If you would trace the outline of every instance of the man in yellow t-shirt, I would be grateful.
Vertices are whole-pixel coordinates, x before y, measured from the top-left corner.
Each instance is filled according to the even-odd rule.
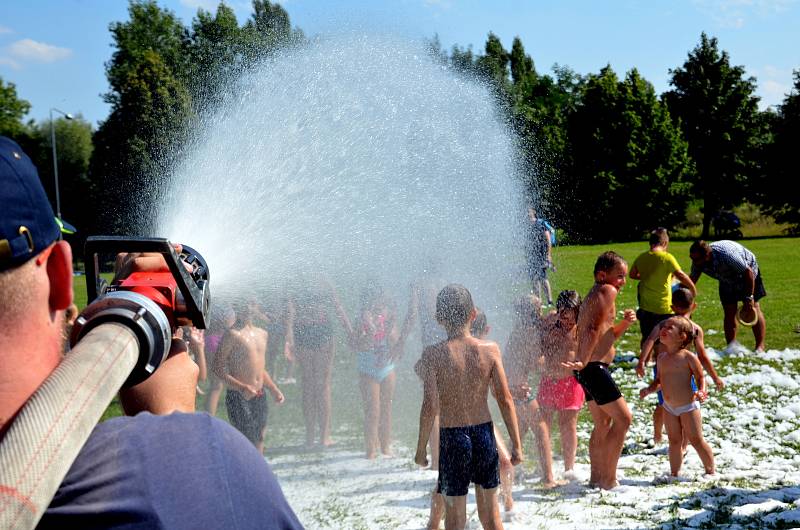
[[[667,229],[663,228],[657,228],[651,232],[649,240],[650,250],[638,256],[634,262],[629,274],[632,279],[640,280],[638,286],[638,296],[639,308],[637,312],[642,335],[642,342],[647,339],[655,325],[671,316],[672,281],[673,276],[696,296],[696,287],[688,275],[681,268],[674,256],[667,251],[669,240]]]

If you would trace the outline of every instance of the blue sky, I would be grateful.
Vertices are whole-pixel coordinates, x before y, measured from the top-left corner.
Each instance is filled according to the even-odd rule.
[[[549,0],[483,0],[348,0],[338,1],[286,0],[282,2],[294,23],[309,35],[361,28],[374,32],[385,31],[414,38],[429,37],[437,33],[446,49],[456,44],[481,50],[489,30],[499,35],[507,49],[518,34],[539,71],[547,71],[555,63],[569,66],[580,73],[596,72],[608,63],[620,74],[635,66],[661,92],[668,89],[669,69],[681,65],[703,31],[717,37],[735,65],[744,65],[748,74],[756,77],[763,107],[779,104],[792,85],[792,69],[800,69],[800,0]],[[0,12],[0,77],[16,84],[19,96],[33,103],[29,118],[45,119],[51,107],[82,115],[94,124],[107,116],[108,110],[100,95],[108,90],[103,67],[112,52],[109,23],[127,19],[127,0],[6,0]],[[217,0],[158,0],[188,24],[199,8],[216,9]],[[250,1],[228,0],[242,22],[250,14]]]

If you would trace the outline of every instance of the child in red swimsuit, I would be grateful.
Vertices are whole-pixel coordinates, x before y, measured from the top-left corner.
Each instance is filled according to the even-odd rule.
[[[559,294],[556,304],[557,311],[545,317],[542,324],[540,368],[542,375],[536,400],[539,406],[534,421],[534,430],[537,437],[540,465],[542,472],[542,484],[546,487],[554,487],[563,483],[554,480],[552,468],[552,455],[550,435],[550,427],[554,414],[558,413],[558,419],[565,470],[565,477],[571,478],[575,461],[577,442],[577,416],[585,401],[584,392],[570,369],[564,367],[561,363],[574,361],[577,348],[577,321],[581,300],[577,291],[565,290]]]

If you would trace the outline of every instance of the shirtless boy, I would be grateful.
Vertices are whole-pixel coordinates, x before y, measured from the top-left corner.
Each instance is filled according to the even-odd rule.
[[[626,402],[612,378],[608,368],[615,355],[614,343],[636,320],[635,310],[625,309],[623,320],[615,324],[616,307],[615,300],[626,280],[628,263],[612,250],[599,255],[594,268],[595,283],[582,304],[577,324],[578,348],[575,361],[563,364],[577,371],[576,376],[584,390],[594,424],[589,443],[590,473],[590,486],[611,489],[618,485],[616,478],[617,466],[626,434],[630,426],[632,417]]]
[[[236,308],[236,323],[225,334],[213,363],[213,372],[227,385],[226,404],[231,424],[253,443],[259,451],[263,452],[267,418],[267,399],[263,388],[268,389],[277,403],[284,402],[284,396],[265,369],[268,332],[253,325],[254,306],[252,302]]]
[[[580,296],[576,291],[566,290],[560,293],[556,302],[557,311],[544,317],[542,325],[541,355],[539,368],[542,375],[536,400],[539,407],[534,419],[534,429],[536,433],[543,487],[550,488],[559,485],[553,478],[550,427],[554,414],[557,413],[564,461],[565,477],[573,473],[577,444],[577,420],[579,412],[584,403],[584,392],[571,370],[561,363],[574,361],[577,350],[577,323],[581,302]]]
[[[435,414],[439,411],[441,444],[438,488],[445,497],[446,511],[445,526],[447,530],[464,528],[466,523],[466,502],[470,482],[475,482],[478,513],[482,526],[487,529],[503,529],[497,503],[497,487],[499,483],[498,456],[487,399],[491,386],[512,442],[511,461],[514,466],[522,461],[522,451],[513,403],[506,380],[499,348],[496,343],[475,339],[470,332],[470,326],[477,314],[469,291],[461,285],[450,284],[440,291],[436,303],[436,319],[447,330],[447,340],[426,348],[422,355],[420,371],[424,382],[424,392],[415,462],[424,468],[428,463],[426,447]]]
[[[704,466],[706,474],[715,474],[715,466],[712,450],[703,437],[699,401],[706,400],[706,387],[701,364],[697,356],[685,349],[693,341],[693,325],[686,317],[672,317],[660,327],[659,339],[664,348],[657,358],[657,377],[647,388],[640,390],[640,399],[660,388],[663,394],[665,414],[664,418],[669,440],[669,457],[672,476],[678,476],[683,460],[683,450],[682,441],[684,436],[697,452]],[[693,389],[693,379],[697,384],[697,389]]]

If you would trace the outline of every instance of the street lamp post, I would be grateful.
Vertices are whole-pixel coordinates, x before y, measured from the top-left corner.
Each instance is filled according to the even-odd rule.
[[[53,157],[55,187],[56,207],[57,218],[61,219],[59,184],[58,171],[57,152],[54,123],[53,118],[53,110],[65,117],[65,119],[69,120],[73,119],[72,114],[64,112],[56,108],[50,108],[49,114],[50,116],[51,141]]]

